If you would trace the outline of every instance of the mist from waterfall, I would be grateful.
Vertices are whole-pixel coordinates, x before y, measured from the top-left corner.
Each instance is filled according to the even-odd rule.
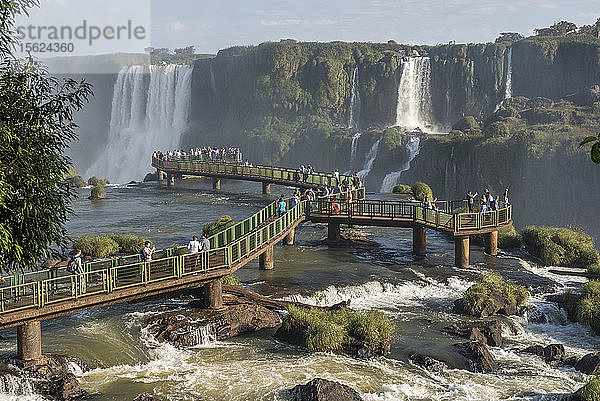
[[[422,131],[426,131],[431,124],[432,109],[431,104],[431,70],[429,57],[411,57],[402,62],[402,66],[400,82],[398,88],[398,98],[396,114],[396,121],[395,125],[405,128],[407,130],[413,130],[419,127]]]
[[[131,180],[141,180],[151,169],[150,158],[153,151],[173,149],[179,147],[181,135],[188,127],[190,109],[192,66],[170,64],[165,66],[145,65],[136,65],[124,67],[119,73],[114,87],[109,136],[105,151],[86,173],[87,177],[94,175],[108,179],[111,183],[125,183]]]
[[[382,193],[387,193],[392,192],[394,186],[398,184],[398,181],[403,172],[408,171],[410,168],[411,163],[414,159],[420,152],[420,138],[417,136],[409,138],[405,146],[408,156],[407,160],[398,171],[392,172],[388,174],[384,177],[380,191]]]

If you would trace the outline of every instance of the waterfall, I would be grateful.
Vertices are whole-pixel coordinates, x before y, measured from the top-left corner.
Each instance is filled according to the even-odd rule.
[[[365,159],[365,163],[362,170],[357,173],[360,178],[363,182],[370,172],[377,155],[379,145],[383,137],[383,134],[372,146],[367,155]]]
[[[454,157],[454,153],[455,149],[452,145],[450,157],[445,164],[444,185],[445,195],[446,199],[451,199],[454,194],[453,193],[456,187],[455,182],[453,182],[451,187],[451,180],[454,181],[456,177],[456,165]],[[452,173],[450,173],[450,168],[452,165]]]
[[[512,47],[509,47],[507,51],[507,62],[508,66],[506,79],[505,90],[505,94],[504,98],[506,99],[512,97]]]
[[[498,110],[504,101],[505,100],[512,97],[512,47],[507,47],[507,71],[505,81],[505,91],[504,96],[501,102],[497,104],[496,108],[495,108],[494,112],[498,111]]]
[[[351,98],[349,115],[348,128],[353,129],[358,129],[359,125],[360,112],[361,104],[360,94],[358,86],[358,76],[359,72],[358,67],[355,67],[353,74],[353,79],[351,93]]]
[[[402,173],[410,169],[410,164],[419,153],[420,149],[420,137],[411,137],[405,145],[408,156],[407,160],[402,166],[400,170],[388,174],[384,177],[380,191],[382,193],[388,193],[392,191],[394,187],[397,183]]]
[[[214,95],[217,95],[217,92],[216,81],[212,64],[210,66],[210,71],[211,85],[213,92]]]
[[[400,82],[398,88],[398,100],[396,114],[396,125],[411,130],[418,128],[424,131],[427,127],[431,125],[431,97],[430,84],[431,76],[430,61],[429,57],[411,57],[407,61],[403,61]]]
[[[137,65],[124,67],[119,73],[114,87],[109,136],[107,145],[103,155],[88,169],[87,176],[95,175],[116,183],[123,183],[132,180],[141,180],[150,169],[150,156],[154,150],[167,150],[179,147],[181,134],[187,129],[190,109],[192,67],[188,66],[170,64],[162,66]]]
[[[362,134],[361,132],[358,132],[353,135],[352,140],[351,148],[350,163],[351,167],[354,162],[356,155],[358,145],[358,141],[360,137]]]
[[[217,337],[216,328],[211,324],[207,324],[209,325],[202,326],[195,329],[192,333],[195,345],[207,345],[215,343],[217,341]]]

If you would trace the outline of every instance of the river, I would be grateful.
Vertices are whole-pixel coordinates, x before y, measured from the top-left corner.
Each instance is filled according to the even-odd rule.
[[[428,256],[416,259],[412,255],[412,233],[409,229],[357,228],[357,232],[378,243],[376,247],[330,247],[324,244],[326,230],[308,223],[296,230],[296,246],[275,246],[275,270],[260,272],[256,260],[237,272],[238,276],[254,290],[266,294],[320,304],[331,304],[350,299],[352,308],[382,310],[392,318],[397,328],[390,356],[364,360],[331,353],[310,353],[303,349],[276,342],[272,331],[243,335],[224,342],[209,342],[184,350],[156,343],[147,332],[144,322],[148,316],[183,304],[176,298],[131,304],[126,303],[79,313],[42,322],[44,353],[76,355],[91,367],[90,372],[76,372],[84,389],[92,393],[102,393],[101,400],[130,401],[145,391],[165,400],[288,400],[287,390],[319,376],[353,386],[367,400],[558,400],[585,384],[586,376],[572,369],[551,367],[537,357],[516,352],[530,345],[559,342],[564,344],[568,355],[581,356],[599,348],[600,340],[589,328],[568,322],[564,313],[543,300],[545,294],[562,291],[577,284],[580,279],[554,275],[517,255],[502,253],[497,258],[489,257],[476,247],[471,247],[471,267],[467,269],[454,268],[453,242],[436,232],[428,231]],[[76,215],[66,225],[71,236],[112,232],[132,233],[149,237],[158,248],[187,242],[193,234],[200,234],[203,224],[228,213],[238,222],[267,204],[280,194],[290,194],[291,188],[274,187],[272,196],[261,195],[261,184],[224,180],[222,192],[214,193],[208,180],[188,179],[171,188],[150,183],[131,186],[108,186],[106,199],[94,203],[86,199],[90,189],[82,189],[73,206]],[[489,349],[500,364],[496,374],[478,374],[455,369],[433,374],[413,365],[407,358],[416,352],[453,359],[452,344],[462,341],[441,332],[441,328],[455,322],[470,319],[451,312],[453,303],[477,278],[481,271],[493,271],[529,287],[533,295],[526,317],[499,317],[504,324],[505,346]],[[14,352],[16,348],[16,329],[0,331],[0,352]],[[33,395],[5,395],[0,400],[32,400]]]

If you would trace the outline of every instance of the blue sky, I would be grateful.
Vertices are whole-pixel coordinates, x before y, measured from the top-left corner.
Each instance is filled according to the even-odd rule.
[[[513,31],[528,35],[537,27],[544,27],[564,19],[580,25],[594,23],[600,15],[600,0],[481,0],[303,0],[167,0],[42,0],[42,7],[35,16],[57,23],[68,16],[70,24],[85,16],[89,19],[97,18],[99,25],[112,19],[118,21],[129,18],[145,21],[148,12],[152,46],[173,48],[194,44],[198,52],[215,53],[220,49],[234,45],[246,45],[289,38],[305,41],[350,41],[383,42],[393,39],[400,43],[419,44],[446,43],[453,40],[460,43],[493,41],[500,32]],[[89,53],[108,52],[111,47],[105,48],[98,43]]]
[[[462,0],[299,0],[295,1],[279,0],[228,0],[216,1],[172,0],[167,2],[154,0],[152,4],[152,41],[155,46],[173,47],[177,45],[194,44],[199,52],[215,52],[219,49],[238,44],[257,44],[264,41],[292,38],[304,41],[330,41],[334,40],[382,42],[392,38],[400,43],[420,43],[427,44],[446,43],[452,40],[465,43],[493,41],[500,33],[509,30],[531,35],[533,28],[548,26],[557,21],[565,19],[580,25],[594,23],[600,15],[600,1],[524,0],[490,0],[484,1]]]

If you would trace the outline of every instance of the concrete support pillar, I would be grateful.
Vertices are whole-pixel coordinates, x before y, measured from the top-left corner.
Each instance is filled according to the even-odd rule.
[[[174,186],[175,184],[175,178],[173,174],[169,173],[167,173],[167,186]]]
[[[25,361],[37,360],[42,357],[41,346],[41,325],[40,321],[30,321],[17,327],[17,349],[18,359]]]
[[[220,309],[223,307],[222,284],[221,279],[217,279],[205,284],[205,303],[209,309]]]
[[[162,170],[158,169],[157,170],[157,180],[158,182],[162,182],[164,179],[164,174]]]
[[[416,226],[413,229],[413,254],[419,256],[426,256],[426,227]]]
[[[293,227],[284,238],[284,244],[287,245],[294,245],[295,235],[295,230]]]
[[[221,179],[217,178],[213,178],[212,181],[213,189],[216,190],[220,190],[221,188]]]
[[[271,184],[266,182],[263,182],[262,185],[262,193],[266,195],[269,195],[271,192]]]
[[[463,268],[469,268],[469,250],[470,240],[469,236],[464,236],[462,237],[455,237],[455,266]]]
[[[274,251],[273,246],[268,246],[264,252],[259,256],[259,266],[260,270],[272,270],[274,267]]]
[[[498,250],[498,231],[493,231],[488,234],[486,234],[485,239],[485,252],[493,256],[497,256]]]
[[[340,223],[330,222],[328,224],[328,239],[327,237],[328,242],[333,243],[338,242],[340,239]]]

